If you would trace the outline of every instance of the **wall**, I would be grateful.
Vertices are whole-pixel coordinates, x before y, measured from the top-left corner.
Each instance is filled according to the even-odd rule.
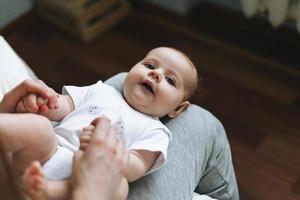
[[[16,19],[20,16],[25,13],[33,7],[34,1],[35,0],[0,0],[0,29],[2,28],[9,23]]]

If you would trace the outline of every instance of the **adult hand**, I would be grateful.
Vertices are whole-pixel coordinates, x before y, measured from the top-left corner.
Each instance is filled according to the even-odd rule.
[[[27,79],[22,82],[10,91],[4,95],[3,99],[0,103],[0,113],[3,112],[8,112],[10,113],[15,112],[16,106],[18,102],[22,99],[22,97],[31,93],[37,94],[39,96],[48,100],[47,104],[49,108],[53,109],[53,108],[57,107],[57,94],[53,89],[49,88],[46,84],[39,80],[38,81]]]
[[[47,104],[48,103],[48,99],[45,99],[33,93],[29,93],[28,95],[22,97],[22,98],[17,104],[15,109],[17,113],[44,113],[48,111],[50,109]],[[57,108],[56,106],[55,108]]]
[[[76,152],[74,159],[72,174],[73,200],[82,199],[87,199],[92,200],[97,199],[110,200],[121,181],[122,176],[122,172],[128,159],[128,152],[124,147],[122,142],[117,137],[116,129],[111,126],[109,120],[105,118],[98,118],[91,123],[95,126],[94,133],[91,138],[88,145],[84,151],[80,150]]]

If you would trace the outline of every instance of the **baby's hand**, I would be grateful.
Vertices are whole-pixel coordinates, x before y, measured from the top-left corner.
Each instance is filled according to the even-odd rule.
[[[29,93],[29,94],[23,97],[17,104],[16,111],[19,113],[42,113],[47,111],[53,108],[49,108],[47,104],[48,103],[48,99],[42,98],[41,96],[37,96],[37,95],[33,93]]]
[[[90,141],[93,134],[94,134],[95,127],[94,125],[90,125],[87,127],[83,128],[83,130],[80,136],[80,150],[83,150],[84,151],[87,147]]]

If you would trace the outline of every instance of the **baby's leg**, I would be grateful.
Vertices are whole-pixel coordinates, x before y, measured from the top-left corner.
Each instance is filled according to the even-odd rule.
[[[6,152],[12,152],[12,158],[11,163],[14,170],[18,173],[22,173],[25,168],[34,160],[38,160],[42,163],[46,162],[55,152],[57,147],[57,142],[55,134],[51,124],[49,120],[42,116],[34,114],[0,114],[0,140]]]
[[[55,200],[66,199],[70,199],[71,195],[71,184],[69,180],[55,181],[49,181],[45,180],[44,174],[41,166],[39,162],[38,161],[34,161],[29,167],[27,167],[24,173],[23,178],[24,183],[25,187],[25,190],[30,197],[35,200],[36,199],[48,199]]]

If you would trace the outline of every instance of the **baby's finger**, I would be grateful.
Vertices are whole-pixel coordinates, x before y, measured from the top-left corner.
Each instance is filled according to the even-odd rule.
[[[53,94],[54,94],[52,98],[49,98],[47,104],[50,109],[53,109],[58,108],[58,99],[60,95],[56,93],[54,89],[50,88],[49,88]]]
[[[38,95],[37,100],[38,109],[40,113],[44,113],[48,111],[49,109],[48,105],[47,104],[48,100],[40,96],[39,97]]]
[[[36,113],[38,110],[37,100],[37,96],[35,94],[31,93],[25,97],[24,100],[24,105],[28,112],[31,112]]]
[[[28,111],[26,110],[23,102],[23,99],[19,101],[16,107],[16,111],[19,113],[24,113]]]
[[[38,96],[37,99],[37,105],[39,106],[43,105],[47,105],[47,99],[42,98],[44,97]]]
[[[40,106],[39,107],[39,113],[44,113],[48,111],[49,110],[47,105],[42,105]]]
[[[54,109],[58,107],[58,100],[59,94],[56,93],[55,90],[54,90],[46,85],[42,80],[38,80],[39,83],[45,87],[48,91],[48,92],[50,95],[47,100],[48,100],[47,103],[48,108],[50,109]]]

